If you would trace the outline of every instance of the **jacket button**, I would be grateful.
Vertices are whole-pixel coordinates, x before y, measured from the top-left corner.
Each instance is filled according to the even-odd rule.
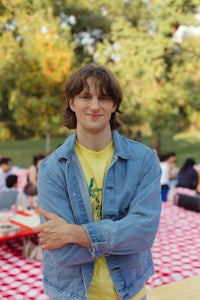
[[[115,271],[119,270],[119,267],[115,267],[111,269],[111,271]]]
[[[113,189],[113,186],[106,186],[106,189],[111,190]]]

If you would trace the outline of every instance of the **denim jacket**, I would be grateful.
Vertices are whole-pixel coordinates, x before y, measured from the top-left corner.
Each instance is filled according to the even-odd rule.
[[[158,227],[161,209],[160,177],[161,173],[158,159],[153,150],[142,144],[124,137],[114,130],[112,132],[114,143],[114,151],[111,163],[108,169],[104,180],[102,204],[102,220],[97,222],[93,221],[89,192],[82,168],[74,151],[74,146],[76,138],[76,132],[65,140],[66,141],[43,161],[39,169],[38,180],[39,206],[49,211],[57,214],[68,222],[83,225],[91,242],[91,248],[89,249],[76,244],[68,244],[58,249],[43,251],[43,281],[45,292],[54,300],[88,300],[87,292],[93,273],[95,260],[101,256],[105,256],[114,285],[120,299],[127,300],[135,296],[154,272],[154,268],[150,249],[153,243]],[[41,216],[41,223],[45,222],[45,218]]]

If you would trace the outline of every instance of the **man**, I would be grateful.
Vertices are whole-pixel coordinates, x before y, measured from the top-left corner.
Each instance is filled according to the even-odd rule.
[[[6,177],[11,174],[12,174],[11,168],[12,170],[12,162],[11,158],[6,157],[2,157],[0,160],[0,191],[2,191],[5,187],[6,189]]]
[[[12,204],[13,205],[16,205],[16,209],[18,206],[18,209],[26,209],[28,206],[28,200],[25,194],[24,193],[17,190],[18,183],[18,179],[17,175],[13,175],[8,175],[6,179],[6,188],[3,189],[0,193],[0,209],[11,209]]]
[[[161,195],[162,201],[167,201],[167,197],[168,195],[169,189],[170,173],[169,164],[167,160],[167,156],[164,154],[160,154],[159,157],[160,164],[161,170],[162,172],[160,181],[161,183]]]
[[[115,129],[120,125],[116,118],[116,114],[119,110],[122,98],[122,91],[116,79],[110,70],[102,66],[90,64],[81,68],[69,77],[66,84],[67,105],[64,111],[65,124],[68,128],[77,130],[63,144],[43,161],[39,169],[38,186],[39,204],[42,224],[35,229],[42,245],[43,253],[44,285],[45,291],[52,300],[63,299],[92,300],[101,299],[105,300],[122,299],[141,300],[146,299],[145,283],[154,271],[150,249],[153,243],[158,227],[161,207],[160,190],[160,177],[161,173],[158,159],[154,151],[144,145],[121,136]]]
[[[175,187],[177,183],[177,179],[179,171],[179,169],[176,164],[177,164],[177,160],[176,153],[174,152],[171,152],[167,153],[167,161],[169,165],[169,185],[170,189]]]

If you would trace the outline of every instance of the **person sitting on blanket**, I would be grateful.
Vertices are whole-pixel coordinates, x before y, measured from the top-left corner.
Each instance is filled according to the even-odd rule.
[[[16,205],[16,209],[18,209],[23,210],[27,208],[29,204],[28,201],[27,197],[24,193],[17,190],[18,179],[17,175],[11,174],[13,175],[9,175],[6,179],[6,188],[4,188],[0,194],[0,208],[1,210],[6,209],[11,209],[12,204],[13,205]]]

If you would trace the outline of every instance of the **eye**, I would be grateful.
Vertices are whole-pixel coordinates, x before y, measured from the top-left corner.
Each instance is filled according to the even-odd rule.
[[[108,100],[109,100],[109,97],[103,94],[99,96],[99,100],[103,101]]]
[[[90,94],[83,94],[79,96],[81,97],[80,98],[84,100],[89,100],[90,98]]]

